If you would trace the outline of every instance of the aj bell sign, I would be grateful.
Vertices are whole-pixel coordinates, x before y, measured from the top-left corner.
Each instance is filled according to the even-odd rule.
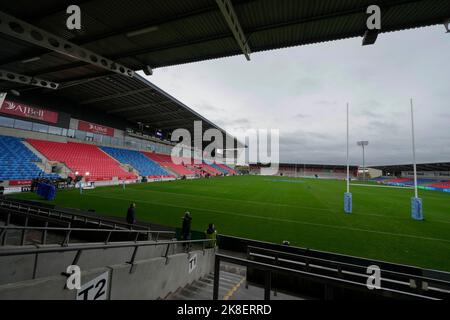
[[[88,122],[82,121],[80,120],[78,123],[78,129],[83,131],[110,136],[114,136],[114,129],[109,127],[103,126],[96,124]]]
[[[5,99],[0,106],[0,113],[2,113],[20,117],[25,118],[33,119],[43,121],[49,123],[58,123],[58,113],[32,106],[21,103],[10,101]],[[0,103],[2,99],[0,96]]]

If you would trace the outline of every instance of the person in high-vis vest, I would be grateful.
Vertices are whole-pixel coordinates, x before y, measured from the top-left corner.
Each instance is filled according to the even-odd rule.
[[[214,248],[216,247],[217,239],[217,232],[215,228],[214,224],[210,223],[207,230],[205,232],[205,237],[206,239],[210,239],[211,241],[206,242],[206,248]]]

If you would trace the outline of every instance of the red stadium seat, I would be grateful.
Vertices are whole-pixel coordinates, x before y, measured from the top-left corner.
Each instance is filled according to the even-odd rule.
[[[229,172],[229,174],[234,175],[238,174],[237,173],[236,171],[226,165],[220,163],[216,163],[216,165],[225,170]]]
[[[119,165],[121,164],[99,149],[97,146],[88,144],[68,142],[69,143],[63,143],[29,139],[26,141],[29,143],[49,160],[63,163],[71,170],[73,175],[77,172],[84,176],[88,171],[90,176],[86,179],[91,181],[112,180],[115,176],[120,180],[130,180],[138,178],[135,174],[126,171]]]
[[[447,181],[443,182],[436,183],[429,185],[431,187],[443,189],[450,189],[450,181]]]
[[[182,176],[184,175],[187,176],[193,176],[196,174],[195,173],[184,166],[185,165],[179,164],[175,164],[172,160],[171,156],[170,155],[162,154],[147,152],[142,152],[143,154],[152,160],[158,162],[162,167],[167,168],[172,171]]]

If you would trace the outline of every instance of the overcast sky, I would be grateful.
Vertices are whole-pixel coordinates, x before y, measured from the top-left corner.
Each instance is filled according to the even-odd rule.
[[[345,164],[345,103],[350,102],[350,116],[351,162],[358,165],[362,160],[362,152],[356,145],[356,140],[370,140],[366,155],[368,165],[411,163],[411,138],[409,104],[410,97],[414,98],[415,110],[417,162],[450,161],[450,37],[442,26],[431,27],[380,35],[375,45],[363,47],[359,38],[251,54],[252,61],[248,62],[241,56],[157,69],[148,79],[193,109],[232,134],[247,128],[280,129],[280,161],[293,162]]]

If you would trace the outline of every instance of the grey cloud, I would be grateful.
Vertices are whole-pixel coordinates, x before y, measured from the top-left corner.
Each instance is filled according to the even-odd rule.
[[[294,118],[305,119],[303,118],[308,118],[309,116],[305,114],[299,113],[295,115]]]
[[[359,38],[253,54],[254,59],[248,63],[240,56],[168,68],[157,69],[150,80],[226,130],[275,127],[280,129],[280,156],[282,161],[288,162],[345,163],[345,103],[350,102],[350,130],[351,144],[350,151],[352,163],[361,163],[361,151],[355,144],[360,139],[371,140],[367,150],[367,162],[374,165],[411,162],[411,137],[409,111],[409,97],[415,97],[417,157],[419,162],[450,161],[450,121],[448,80],[449,60],[442,52],[450,52],[448,37],[440,28],[430,27],[414,30],[383,34],[383,39],[374,46],[361,48]]]
[[[314,102],[314,104],[322,106],[335,106],[337,105],[337,101],[321,100],[319,101]]]

